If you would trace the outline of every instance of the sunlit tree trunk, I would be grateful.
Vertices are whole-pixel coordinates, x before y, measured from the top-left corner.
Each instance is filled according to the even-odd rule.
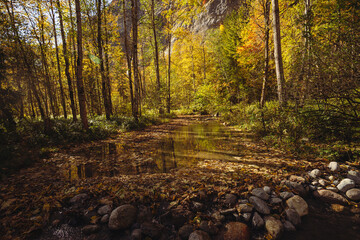
[[[86,107],[86,103],[84,86],[82,74],[83,68],[83,59],[82,38],[82,28],[81,11],[80,0],[75,0],[76,11],[77,33],[77,66],[76,70],[77,84],[78,95],[80,110],[80,115],[83,126],[83,128],[87,130],[88,128],[87,112]]]
[[[264,21],[265,27],[264,46],[265,44],[264,51],[264,62],[265,60],[264,69],[264,73],[262,86],[260,104],[261,109],[264,105],[265,101],[265,97],[266,85],[268,80],[269,64],[269,42],[270,22],[270,0],[265,0],[263,8],[264,8]]]
[[[157,99],[156,99],[158,106],[159,113],[163,112],[162,111],[161,100],[161,95],[160,91],[161,91],[160,79],[159,60],[159,54],[157,36],[156,30],[155,15],[155,4],[154,0],[151,0],[151,19],[153,35],[154,40],[155,54],[155,60],[156,80]]]
[[[54,1],[50,0],[51,8],[51,15],[53,26],[54,38],[55,42],[56,58],[57,62],[58,78],[60,89],[61,104],[63,109],[64,117],[67,118],[67,113],[65,100],[65,96],[62,82],[61,69],[60,62],[58,45],[56,27],[55,16],[53,6],[53,2]]]
[[[125,0],[123,0],[123,15],[124,33],[124,40],[125,52],[127,63],[128,71],[127,69],[127,74],[129,82],[130,97],[131,103],[132,113],[134,112],[134,108],[135,106],[134,101],[133,88],[132,77],[132,73],[131,58],[128,40],[127,25],[126,16],[126,4]]]
[[[278,99],[281,106],[285,105],[286,104],[285,93],[285,83],[283,65],[281,46],[280,22],[278,0],[272,0],[273,16],[273,25],[274,47],[274,53],[276,70]]]

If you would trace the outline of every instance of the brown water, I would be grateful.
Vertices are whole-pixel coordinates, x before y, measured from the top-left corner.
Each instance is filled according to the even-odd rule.
[[[244,148],[242,141],[250,136],[238,131],[233,130],[214,121],[182,127],[172,132],[162,139],[147,145],[143,148],[138,144],[132,145],[121,143],[108,143],[80,150],[72,154],[69,160],[66,164],[61,165],[65,177],[71,180],[100,176],[114,176],[122,174],[135,174],[150,173],[169,172],[171,169],[196,166],[200,161],[211,160],[237,161],[235,157],[241,156]]]

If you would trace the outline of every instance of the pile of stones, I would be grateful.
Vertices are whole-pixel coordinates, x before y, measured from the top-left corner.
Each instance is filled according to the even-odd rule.
[[[301,223],[301,219],[309,213],[309,207],[305,199],[312,197],[331,204],[347,205],[351,202],[360,203],[360,172],[348,166],[341,165],[336,162],[332,162],[321,170],[315,169],[300,176],[292,175],[282,181],[279,189],[287,189],[287,191],[278,192],[268,186],[253,189],[248,193],[246,198],[241,198],[234,194],[230,193],[224,195],[219,199],[206,194],[206,192],[200,191],[197,198],[191,200],[190,205],[183,206],[179,203],[175,204],[168,204],[161,215],[154,216],[153,211],[150,207],[126,204],[113,208],[112,202],[102,201],[89,216],[90,224],[82,227],[82,232],[86,239],[110,239],[115,234],[121,234],[124,239],[138,240],[143,239],[149,239],[204,240],[219,239],[228,240],[237,239],[235,240],[250,239],[251,235],[257,234],[263,237],[270,234],[272,239],[277,239],[281,237],[284,231],[295,231]],[[76,206],[80,206],[90,197],[86,194],[79,194],[71,199],[70,203]]]

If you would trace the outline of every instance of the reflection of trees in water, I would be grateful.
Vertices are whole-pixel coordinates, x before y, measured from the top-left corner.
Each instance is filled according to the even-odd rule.
[[[175,156],[174,139],[170,137],[163,140],[160,145],[161,157],[161,166],[162,172],[166,173],[167,172],[171,169],[173,168],[177,168],[177,165]]]

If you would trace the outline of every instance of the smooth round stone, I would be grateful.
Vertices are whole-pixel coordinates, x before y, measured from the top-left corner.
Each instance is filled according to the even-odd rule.
[[[268,186],[264,186],[263,189],[265,192],[265,193],[270,194],[271,194],[271,188]]]
[[[280,193],[280,197],[285,200],[286,200],[294,196],[294,194],[290,192],[289,192],[285,191],[287,192],[282,192]]]
[[[339,190],[335,187],[329,186],[325,188],[328,190],[330,190],[334,192],[338,192]]]
[[[355,187],[355,183],[352,179],[346,178],[342,180],[337,186],[338,189],[342,192],[346,192],[346,191]]]
[[[334,161],[329,163],[328,167],[330,170],[335,172],[340,170],[340,165],[336,162]]]
[[[295,209],[299,215],[300,216],[304,216],[308,214],[308,205],[306,201],[304,199],[297,195],[295,195],[295,196],[291,198],[286,201],[288,207],[291,208]]]
[[[268,200],[270,196],[261,188],[256,188],[252,190],[251,194],[264,200]]]
[[[321,171],[319,169],[316,169],[312,170],[310,173],[309,171],[309,176],[313,178],[316,178],[320,176],[321,175]]]
[[[273,238],[274,239],[278,239],[281,237],[283,230],[283,225],[280,220],[275,219],[274,217],[269,216],[265,218],[265,227],[268,232]]]
[[[255,212],[253,217],[252,220],[252,226],[257,229],[262,228],[264,225],[264,221],[261,217],[257,212]]]
[[[266,215],[269,214],[270,214],[270,210],[268,206],[264,201],[259,198],[255,196],[251,196],[249,199],[251,204],[254,206],[257,211],[261,213]]]
[[[332,181],[336,180],[335,179],[335,177],[331,175],[330,177],[329,175],[329,180]]]
[[[352,189],[351,189],[346,192],[346,196],[351,200],[355,201],[359,201],[360,199],[360,189],[354,188]]]

